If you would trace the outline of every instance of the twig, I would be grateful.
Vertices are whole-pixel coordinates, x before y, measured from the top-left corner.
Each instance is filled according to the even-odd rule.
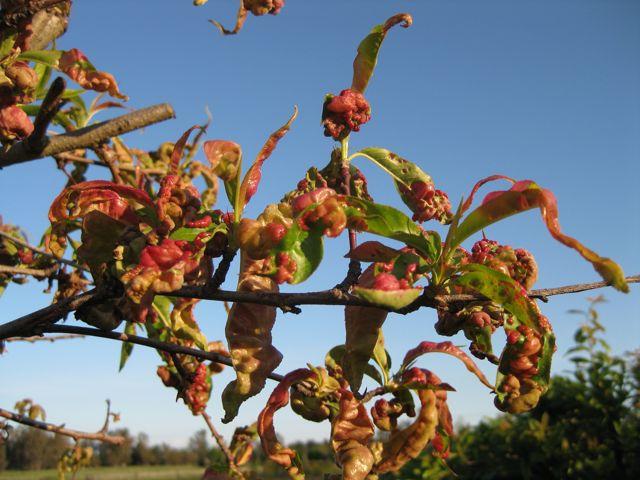
[[[94,160],[67,152],[65,152],[55,156],[56,159],[66,162],[82,163],[92,165],[101,166],[99,167],[109,168],[109,165],[98,160]],[[167,168],[149,168],[147,169],[141,168],[140,172],[150,175],[162,175],[167,173]],[[137,166],[133,165],[118,165],[119,171],[136,172]]]
[[[29,336],[38,332],[38,326],[52,324],[65,317],[69,313],[90,302],[99,300],[101,296],[95,288],[91,290],[35,311],[4,324],[0,325],[0,339],[18,336]]]
[[[85,338],[85,335],[77,334],[67,334],[61,335],[47,337],[41,336],[19,337],[13,337],[3,340],[8,343],[15,342],[24,342],[33,343],[42,341],[45,342],[50,342],[52,343],[59,340],[75,339],[80,338]]]
[[[201,415],[205,421],[211,433],[219,447],[225,456],[229,469],[235,472],[239,473],[235,460],[233,455],[221,434],[217,431],[209,415],[204,411],[201,414]]]
[[[32,276],[38,278],[44,278],[48,277],[56,271],[59,267],[55,265],[46,269],[37,269],[18,267],[4,265],[0,265],[0,273],[6,273],[14,275],[27,275]]]
[[[115,340],[140,345],[173,354],[177,354],[188,355],[202,360],[206,360],[229,366],[233,365],[230,358],[219,353],[206,351],[192,348],[177,344],[119,332],[106,331],[95,328],[83,327],[64,325],[51,325],[42,328],[42,333],[58,333],[77,334],[90,337],[96,337]],[[284,376],[277,374],[272,374],[268,377],[277,381],[281,381]]]
[[[227,274],[231,264],[236,255],[237,250],[227,247],[224,251],[220,262],[207,286],[210,291],[218,290],[220,286],[224,283]]]
[[[300,305],[343,305],[385,308],[336,289],[315,292],[299,293],[243,292],[219,290],[211,291],[205,286],[186,287],[166,295],[188,298],[195,298],[219,301],[238,302],[268,305],[290,310]],[[38,326],[55,323],[59,319],[88,302],[98,300],[98,292],[94,289],[6,323],[0,325],[0,339],[16,336],[37,333]],[[455,295],[431,296],[426,292],[410,305],[400,310],[387,309],[388,311],[403,314],[410,313],[422,307],[441,308],[451,303],[487,299],[480,295]],[[534,290],[529,293],[530,298],[541,298],[596,289],[611,286],[604,282],[589,283],[572,285],[548,289]],[[640,275],[626,277],[627,283],[640,283]]]
[[[175,117],[173,109],[169,104],[161,104],[139,110],[93,125],[70,132],[51,137],[46,147],[39,153],[30,152],[25,140],[14,144],[4,152],[0,152],[0,168],[15,164],[55,155],[77,149],[94,147],[111,138]]]
[[[362,273],[361,264],[358,260],[350,259],[349,266],[347,274],[345,278],[341,283],[337,284],[334,288],[339,290],[343,292],[347,292],[352,286],[356,284],[358,279]]]
[[[61,108],[66,102],[62,97],[66,87],[66,81],[61,77],[57,77],[52,83],[41,105],[34,122],[34,129],[30,136],[24,140],[25,150],[30,153],[38,155],[47,146],[49,139],[46,134],[49,125]]]
[[[103,164],[105,164],[111,173],[114,182],[118,184],[123,184],[123,182],[119,171],[119,167],[114,159],[112,154],[106,146],[105,144],[101,144],[100,146],[93,148],[94,153],[96,154]]]
[[[115,445],[123,444],[126,439],[122,436],[114,436],[101,431],[93,433],[80,431],[66,428],[62,424],[60,426],[32,419],[27,416],[5,410],[0,408],[0,416],[12,421],[28,426],[70,437],[77,441],[82,439],[87,440],[92,440]]]
[[[5,232],[0,231],[0,236],[7,239],[17,245],[21,246],[41,255],[45,256],[54,260],[59,263],[65,264],[70,266],[79,270],[88,271],[88,269],[71,260],[69,260],[62,258],[58,258],[54,255],[39,248],[35,247],[24,241],[16,238]]]

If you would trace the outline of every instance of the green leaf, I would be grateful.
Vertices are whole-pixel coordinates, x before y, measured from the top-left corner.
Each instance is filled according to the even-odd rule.
[[[386,149],[382,148],[370,147],[359,151],[353,156],[362,156],[368,159],[378,166],[390,175],[396,184],[400,183],[408,187],[415,181],[422,181],[426,183],[432,183],[431,177],[427,174],[414,163],[401,157],[394,153]]]
[[[295,284],[300,283],[307,279],[318,267],[323,257],[323,247],[322,230],[317,230],[305,231],[295,221],[274,252],[272,257],[276,257],[280,253],[285,253],[295,262],[297,266],[292,278],[288,283]]]
[[[463,286],[483,295],[515,316],[519,323],[528,326],[542,335],[543,331],[539,322],[540,314],[535,302],[530,299],[524,289],[508,275],[479,264],[468,264],[462,268],[462,275],[454,280],[455,284]]]
[[[119,368],[119,372],[123,369],[133,350],[134,344],[129,342],[123,342],[121,349]],[[128,335],[136,335],[136,326],[135,322],[126,322],[124,333]]]
[[[575,239],[561,233],[558,217],[558,209],[555,197],[551,191],[542,188],[532,181],[526,180],[515,183],[511,189],[507,191],[492,192],[486,197],[482,205],[468,215],[458,227],[447,243],[447,248],[451,251],[466,239],[490,225],[507,217],[538,207],[545,223],[552,237],[566,246],[575,250],[586,260],[590,262],[603,279],[620,291],[627,293],[629,289],[620,266],[608,258],[601,257]]]
[[[397,14],[390,18],[383,24],[375,26],[360,44],[357,51],[358,52],[353,64],[353,74],[352,89],[356,90],[360,92],[364,92],[370,80],[376,65],[380,47],[389,29],[395,25],[401,23],[404,28],[410,27],[412,20],[411,16],[407,14]]]
[[[3,58],[10,54],[14,46],[16,37],[17,37],[17,33],[13,33],[8,35],[2,39],[0,43],[0,58]]]
[[[58,62],[64,52],[57,50],[29,50],[21,53],[18,57],[19,60],[30,61],[48,66],[54,68],[58,68]]]
[[[353,197],[347,197],[347,214],[350,219],[361,219],[362,226],[361,230],[399,241],[419,251],[433,262],[439,257],[441,249],[441,241],[437,231],[425,231],[415,224],[410,218],[400,211],[392,207],[371,202]]]
[[[343,364],[345,352],[346,352],[345,345],[339,345],[332,348],[325,356],[325,364],[327,368],[335,370],[338,368],[343,370]],[[364,369],[364,373],[378,383],[380,385],[384,387],[385,383],[379,371],[371,364],[367,364]]]
[[[417,299],[422,292],[422,288],[411,288],[387,291],[356,286],[353,289],[353,294],[357,297],[379,306],[393,310],[397,310],[407,306]]]
[[[48,90],[47,86],[52,72],[52,68],[46,65],[40,64],[39,63],[35,65],[34,70],[36,72],[38,79],[38,83],[36,87],[35,94],[37,99],[42,99],[45,97]]]

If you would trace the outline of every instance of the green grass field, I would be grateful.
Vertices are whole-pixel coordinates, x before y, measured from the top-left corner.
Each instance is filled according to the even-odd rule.
[[[193,466],[133,466],[131,467],[103,467],[83,469],[76,475],[76,480],[198,480],[201,478],[204,468]],[[0,472],[0,480],[57,480],[57,470],[40,470],[38,471],[8,471]],[[71,479],[71,475],[66,475],[67,480]]]

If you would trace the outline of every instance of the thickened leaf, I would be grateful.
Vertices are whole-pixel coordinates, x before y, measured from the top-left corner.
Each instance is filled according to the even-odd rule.
[[[236,380],[229,383],[222,394],[222,401],[225,412],[224,423],[228,423],[236,417],[239,407],[244,401],[260,392],[264,387],[267,376],[272,373],[282,360],[282,354],[273,346],[271,333],[276,317],[276,307],[256,304],[234,303],[229,313],[225,332],[236,376]],[[237,290],[241,292],[278,292],[278,285],[270,278],[259,275],[264,265],[265,260],[252,260],[242,254],[240,276]]]
[[[280,139],[282,139],[289,130],[292,123],[298,115],[298,109],[296,105],[293,114],[286,123],[271,135],[263,146],[253,164],[247,172],[240,187],[239,200],[241,203],[236,210],[238,214],[241,212],[256,192],[262,175],[261,171],[264,163],[271,154],[277,145]]]
[[[259,415],[257,423],[257,430],[260,437],[262,447],[265,454],[268,458],[281,466],[286,470],[290,478],[297,480],[304,480],[305,476],[302,467],[299,456],[294,450],[283,447],[277,438],[273,422],[273,418],[276,411],[287,405],[289,401],[289,390],[292,385],[313,376],[313,372],[307,369],[298,369],[287,374],[274,390],[269,398],[267,404]]]
[[[374,353],[379,338],[382,334],[381,328],[388,314],[386,310],[368,307],[348,306],[345,309],[345,327],[346,331],[345,352],[342,362],[345,377],[349,383],[353,392],[357,392],[360,388],[365,370]],[[369,290],[374,283],[374,266],[370,265],[363,273],[358,280],[359,289]]]
[[[223,180],[228,200],[232,206],[236,206],[236,196],[238,193],[239,175],[241,170],[242,160],[242,149],[237,143],[224,140],[212,140],[203,143],[203,150],[213,170],[213,173]]]
[[[373,425],[368,415],[364,404],[358,401],[350,391],[342,390],[339,405],[339,412],[332,421],[331,438],[331,444],[335,454],[336,461],[342,468],[343,480],[364,480],[373,468],[374,456],[368,445],[373,437],[374,431]]]
[[[450,341],[440,342],[423,341],[416,347],[407,352],[402,363],[401,372],[407,368],[419,357],[427,353],[442,353],[454,356],[463,362],[467,369],[478,377],[481,382],[489,388],[493,390],[494,388],[472,359],[465,353],[457,347]]]
[[[417,391],[421,402],[421,409],[415,421],[406,428],[393,430],[388,440],[383,445],[382,457],[374,469],[376,473],[384,473],[398,470],[411,459],[416,458],[435,436],[438,423],[438,412],[435,392],[428,389],[422,389]]]
[[[385,308],[393,310],[399,310],[409,305],[419,297],[422,292],[422,288],[410,288],[394,290],[382,290],[371,288],[364,288],[357,285],[353,289],[353,294],[357,297]]]
[[[620,266],[608,258],[601,257],[575,239],[561,233],[558,217],[558,209],[556,199],[552,192],[542,188],[529,179],[515,183],[510,190],[489,193],[485,198],[481,206],[469,214],[459,226],[451,239],[449,247],[452,249],[473,234],[500,220],[515,214],[538,207],[545,223],[552,237],[567,246],[576,250],[583,258],[591,263],[604,280],[622,292],[628,292],[629,288],[625,280],[623,272]]]
[[[520,323],[529,327],[541,334],[541,329],[539,323],[540,314],[535,302],[530,299],[522,286],[517,283],[507,275],[480,264],[468,264],[462,268],[463,274],[455,280],[456,284],[462,285],[483,295],[513,314]]]
[[[367,241],[362,243],[348,253],[345,257],[348,258],[364,262],[388,262],[394,259],[400,255],[401,251],[387,246],[377,241]]]
[[[353,197],[346,197],[348,207],[347,212],[350,221],[355,229],[375,234],[400,241],[417,250],[433,261],[438,258],[440,251],[440,238],[437,232],[430,231],[426,232],[418,226],[402,212],[392,207],[371,202]]]
[[[352,85],[352,89],[356,90],[360,92],[364,92],[369,82],[375,68],[380,47],[389,29],[399,23],[404,28],[408,28],[412,23],[412,16],[403,13],[392,16],[384,24],[374,27],[367,37],[361,42],[358,48],[358,52],[353,64],[354,71]]]

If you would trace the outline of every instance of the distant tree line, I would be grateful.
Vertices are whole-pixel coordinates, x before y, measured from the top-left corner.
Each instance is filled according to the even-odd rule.
[[[111,433],[126,437],[124,444],[117,446],[107,444],[84,442],[85,445],[92,445],[94,452],[92,466],[158,465],[179,465],[186,464],[208,466],[217,461],[222,461],[221,452],[209,443],[208,434],[203,430],[196,432],[190,439],[186,448],[176,448],[165,443],[151,445],[147,434],[141,433],[133,437],[127,429],[118,429]],[[26,427],[19,427],[12,430],[6,442],[0,444],[0,471],[7,469],[24,470],[34,470],[56,468],[58,460],[64,451],[73,446],[73,441],[66,437]]]

